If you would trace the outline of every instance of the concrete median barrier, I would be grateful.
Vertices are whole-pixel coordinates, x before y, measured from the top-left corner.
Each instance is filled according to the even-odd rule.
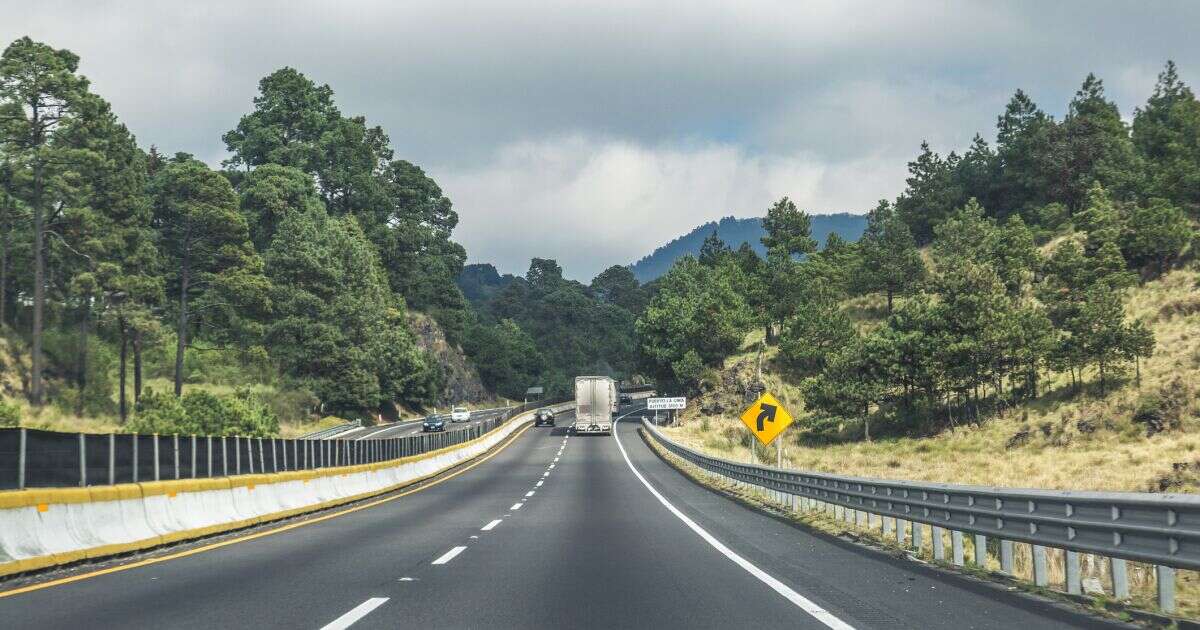
[[[0,491],[0,576],[146,549],[174,542],[207,536],[355,501],[416,483],[486,453],[532,420],[532,413],[524,413],[483,436],[466,442],[427,453],[376,463],[307,470],[213,478],[158,481],[77,488]]]

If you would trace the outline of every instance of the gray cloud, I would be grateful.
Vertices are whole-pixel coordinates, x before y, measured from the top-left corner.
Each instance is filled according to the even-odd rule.
[[[924,138],[943,151],[964,146],[977,130],[990,137],[997,115],[1014,89],[1022,87],[1050,112],[1060,115],[1085,73],[1095,70],[1127,116],[1144,101],[1165,58],[1176,59],[1186,80],[1200,83],[1200,46],[1190,32],[1200,17],[1195,3],[1060,2],[977,3],[723,2],[478,2],[78,3],[44,1],[0,6],[0,40],[28,35],[81,54],[83,71],[146,145],[188,151],[215,163],[225,154],[219,136],[249,109],[259,77],[288,64],[333,87],[343,110],[385,126],[399,155],[422,164],[441,181],[463,218],[457,236],[475,261],[495,261],[503,271],[523,271],[531,255],[557,256],[569,275],[585,279],[610,263],[627,262],[699,223],[727,214],[754,215],[785,193],[814,211],[862,211],[903,188],[904,165]]]

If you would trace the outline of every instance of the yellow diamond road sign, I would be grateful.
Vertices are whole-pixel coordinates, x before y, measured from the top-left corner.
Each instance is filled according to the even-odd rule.
[[[741,419],[762,444],[768,445],[785,429],[793,422],[792,416],[769,392],[765,393],[741,414]]]

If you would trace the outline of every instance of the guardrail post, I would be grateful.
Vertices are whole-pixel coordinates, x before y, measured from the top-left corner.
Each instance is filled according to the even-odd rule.
[[[934,559],[938,561],[944,561],[945,557],[943,536],[942,535],[943,531],[942,527],[932,526],[932,538]]]
[[[180,479],[179,446],[178,434],[173,434],[173,446],[174,468],[174,479]]]
[[[1000,556],[1001,572],[1010,576],[1014,576],[1014,552],[1013,541],[1009,540],[999,540],[1000,550]]]
[[[259,436],[258,440],[259,452],[259,456],[260,472],[265,473],[265,456],[263,448],[263,438]]]
[[[909,526],[909,522],[903,519],[896,519],[896,541],[898,546],[904,547],[906,543],[906,537],[907,533],[905,529]]]
[[[1081,572],[1079,553],[1071,550],[1065,550],[1066,589],[1069,594],[1078,595],[1082,595]]]
[[[1129,598],[1130,594],[1126,560],[1118,558],[1110,558],[1110,572],[1112,580],[1112,585],[1114,597],[1119,600],[1125,600]]]
[[[221,446],[222,468],[222,476],[228,476],[227,443],[226,436],[222,435],[221,438]]]
[[[160,481],[160,452],[159,437],[156,432],[153,436],[153,459],[154,481]]]
[[[1035,585],[1041,587],[1045,587],[1049,584],[1048,574],[1046,547],[1039,545],[1031,545],[1033,558],[1033,576]]]
[[[881,525],[881,536],[885,538],[890,535],[891,535],[894,529],[895,519],[892,518],[886,517],[881,517],[882,524]]]
[[[273,472],[279,472],[276,438],[272,437],[271,440],[272,450],[272,454]],[[286,469],[286,462],[285,467]],[[285,455],[286,458],[286,452]]]
[[[212,436],[208,435],[206,438],[206,475],[209,479],[213,477],[212,465],[213,461],[213,446]]]
[[[191,456],[190,460],[191,466],[191,478],[195,479],[197,476],[197,436],[193,434],[191,437]]]
[[[985,535],[974,535],[974,544],[975,550],[974,559],[974,563],[981,568],[986,568],[987,562],[987,541]]]
[[[115,476],[115,434],[110,433],[108,443],[108,481],[109,485],[115,485],[116,481]]]
[[[139,476],[139,455],[138,451],[139,435],[135,434],[131,434],[132,448],[132,482],[138,482]]]
[[[1175,569],[1171,567],[1160,565],[1155,565],[1155,571],[1157,586],[1157,601],[1159,609],[1166,614],[1174,613],[1176,609],[1175,596]]]
[[[23,489],[26,487],[27,446],[27,429],[22,427],[19,431],[17,483],[17,489]]]
[[[955,530],[951,530],[952,556],[953,563],[957,566],[963,566],[965,561],[964,552],[963,535],[961,531]]]
[[[80,478],[79,484],[82,488],[87,486],[86,444],[86,435],[83,433],[79,433],[78,438],[79,450],[78,448],[79,458],[79,480]]]

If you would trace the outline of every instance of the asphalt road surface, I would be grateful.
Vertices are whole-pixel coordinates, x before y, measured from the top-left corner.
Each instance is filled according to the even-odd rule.
[[[374,506],[277,533],[134,568],[106,573],[0,598],[0,621],[12,628],[409,628],[990,628],[1105,627],[1105,623],[1064,608],[802,530],[752,510],[694,484],[659,459],[641,440],[634,421],[620,421],[614,436],[568,436],[564,428],[527,428],[493,456],[426,488]]]
[[[405,437],[421,433],[423,419],[417,419],[355,429],[335,436],[331,439],[359,440],[368,439],[381,439]],[[450,421],[450,414],[438,414],[445,417],[446,431],[462,430],[479,424],[487,420],[494,419],[503,415],[508,410],[502,409],[471,411],[468,422],[454,423]]]

